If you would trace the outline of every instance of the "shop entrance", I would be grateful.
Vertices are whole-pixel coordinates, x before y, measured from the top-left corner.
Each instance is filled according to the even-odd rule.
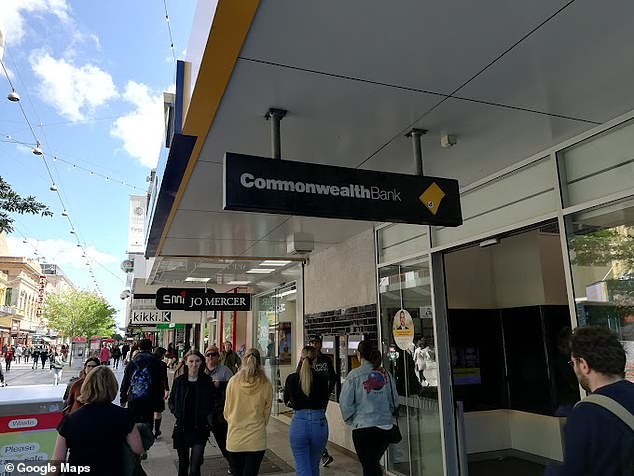
[[[563,458],[561,432],[562,418],[579,398],[579,391],[575,376],[568,364],[569,356],[566,343],[571,327],[559,231],[556,223],[546,223],[536,228],[502,236],[446,253],[444,259],[446,283],[448,327],[454,400],[464,405],[464,442],[461,449],[467,455],[469,476],[508,474],[543,475],[546,463]]]
[[[381,315],[383,364],[395,378],[397,390],[400,399],[399,424],[403,438],[399,444],[389,446],[387,453],[387,468],[391,473],[404,476],[415,475],[443,475],[443,457],[439,401],[435,327],[432,307],[430,265],[428,256],[413,260],[383,267],[379,271],[379,295]]]

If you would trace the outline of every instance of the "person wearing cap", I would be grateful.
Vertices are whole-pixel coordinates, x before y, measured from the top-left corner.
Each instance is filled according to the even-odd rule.
[[[315,336],[310,341],[310,345],[315,348],[317,356],[313,365],[313,370],[321,377],[327,379],[328,383],[328,394],[330,395],[333,391],[335,387],[337,377],[332,360],[321,353],[322,343],[322,338],[319,336]],[[322,466],[326,467],[332,463],[334,459],[329,453],[325,446],[321,458]],[[326,410],[328,400],[327,398],[323,409]]]
[[[222,454],[229,463],[230,471],[232,471],[232,461],[226,449],[226,442],[228,426],[223,414],[226,397],[226,389],[228,381],[233,376],[233,372],[226,366],[219,363],[220,355],[218,347],[213,345],[206,349],[205,354],[206,373],[212,378],[213,384],[211,397],[212,401],[211,406],[212,410],[208,417],[208,421],[217,444]]]

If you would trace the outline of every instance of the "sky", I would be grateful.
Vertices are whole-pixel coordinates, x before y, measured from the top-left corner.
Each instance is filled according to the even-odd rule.
[[[196,0],[1,0],[0,27],[6,44],[1,58],[9,76],[0,69],[0,174],[21,196],[31,195],[48,206],[55,216],[47,217],[13,214],[15,231],[6,237],[11,255],[46,259],[47,263],[56,263],[79,289],[98,290],[118,312],[116,318],[119,327],[124,325],[125,302],[120,299],[126,277],[119,264],[127,257],[129,198],[131,194],[144,195],[147,189],[146,178],[163,153],[163,92],[175,89],[175,59],[185,59]],[[20,97],[20,103],[8,101],[5,96],[11,92],[11,83]],[[32,154],[37,140],[43,156]],[[68,217],[60,215],[65,207]],[[51,191],[53,181],[58,192]]]

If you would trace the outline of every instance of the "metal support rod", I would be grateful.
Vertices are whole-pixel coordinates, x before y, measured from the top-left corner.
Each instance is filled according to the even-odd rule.
[[[281,119],[283,119],[287,112],[286,110],[274,108],[270,108],[267,112],[265,116],[266,120],[271,120],[271,138],[272,154],[272,158],[281,159],[281,149],[280,126]]]
[[[424,174],[423,162],[422,149],[422,136],[428,131],[424,129],[418,129],[414,128],[405,136],[412,138],[413,152],[416,168],[416,175],[423,176]]]

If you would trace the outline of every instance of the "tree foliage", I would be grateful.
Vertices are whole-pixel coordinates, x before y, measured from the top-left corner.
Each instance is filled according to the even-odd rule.
[[[50,327],[58,330],[66,336],[75,337],[83,337],[100,336],[107,337],[111,335],[115,326],[114,314],[116,313],[115,309],[106,302],[102,297],[90,292],[73,290],[71,289],[59,294],[48,294],[44,303],[44,316],[48,319]]]
[[[39,202],[32,195],[25,198],[16,193],[4,179],[0,176],[0,232],[4,232],[9,233],[13,231],[13,220],[8,213],[31,214],[45,216],[52,216],[52,213],[46,205]]]
[[[613,229],[606,229],[584,234],[576,235],[569,240],[570,248],[574,253],[572,264],[583,266],[593,266],[591,265],[604,266],[609,265],[615,262],[620,262],[626,266],[631,271],[634,267],[634,237],[622,234]]]

